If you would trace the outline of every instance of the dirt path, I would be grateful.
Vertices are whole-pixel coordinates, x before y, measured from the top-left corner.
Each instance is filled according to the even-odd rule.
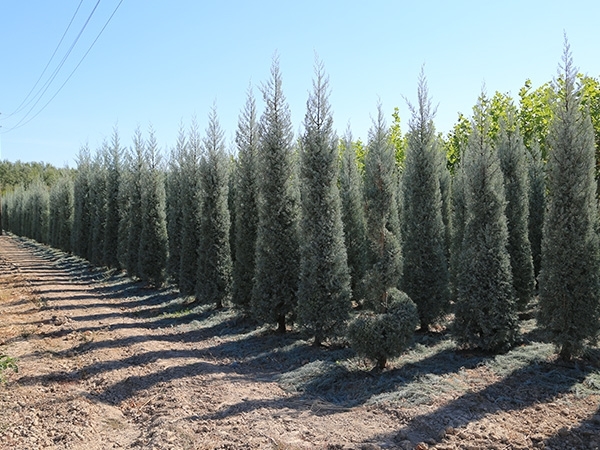
[[[316,350],[295,333],[282,337],[243,321],[233,311],[189,310],[171,290],[151,291],[119,274],[110,276],[93,270],[77,259],[6,236],[0,236],[0,353],[18,358],[19,374],[7,373],[8,383],[0,388],[0,449],[97,449],[120,448],[161,449],[274,449],[487,448],[599,448],[600,440],[599,385],[594,388],[596,373],[588,368],[566,368],[564,373],[541,362],[536,371],[518,370],[503,378],[491,362],[473,355],[457,360],[453,353],[442,350],[429,358],[435,374],[423,374],[425,361],[401,365],[380,376],[363,371],[349,372],[339,361],[349,353],[346,349]],[[542,384],[556,376],[572,381],[557,390]],[[423,402],[407,400],[409,391],[423,399],[425,386],[431,391]],[[518,397],[511,397],[511,388],[525,393]],[[573,386],[589,386],[584,394]],[[324,377],[332,372],[340,374],[337,379]]]

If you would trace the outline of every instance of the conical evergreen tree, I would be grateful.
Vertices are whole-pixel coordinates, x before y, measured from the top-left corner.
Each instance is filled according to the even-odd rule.
[[[161,286],[166,278],[167,246],[167,236],[165,202],[164,172],[161,166],[161,160],[153,130],[151,128],[145,148],[141,182],[142,191],[141,202],[141,220],[142,224],[140,236],[140,243],[138,261],[138,272],[141,279],[155,286]]]
[[[439,155],[441,151],[433,122],[433,113],[423,72],[421,73],[418,90],[418,107],[412,107],[412,118],[409,124],[408,143],[404,165],[403,186],[404,273],[402,283],[402,288],[417,305],[422,330],[426,330],[447,311],[450,297],[448,263],[446,258],[445,233],[442,211],[439,165]]]
[[[506,118],[500,121],[500,129],[496,144],[504,180],[504,187],[507,203],[505,212],[507,217],[509,237],[508,244],[513,280],[518,308],[523,310],[533,297],[534,285],[534,272],[532,255],[528,232],[529,208],[527,163],[526,150],[517,123],[514,109],[510,108],[506,113]]]
[[[167,265],[167,272],[175,284],[179,285],[180,268],[181,258],[181,244],[183,217],[183,203],[181,195],[184,190],[183,169],[185,155],[187,151],[187,140],[184,128],[181,126],[179,132],[176,145],[171,153],[166,181],[166,193],[167,225],[169,249],[169,255]]]
[[[539,279],[540,295],[540,308],[539,323],[550,332],[562,358],[568,359],[581,353],[586,343],[597,338],[600,325],[600,252],[597,231],[598,215],[594,174],[595,157],[594,134],[589,114],[580,109],[580,97],[576,82],[576,70],[573,65],[569,45],[565,43],[558,89],[559,93],[548,138],[548,200],[543,232],[541,271]]]
[[[398,235],[399,226],[396,197],[398,186],[398,179],[393,146],[391,144],[381,108],[379,108],[378,117],[371,131],[365,163],[365,197],[366,203],[367,233],[370,250],[369,267],[365,277],[365,304],[372,310],[360,315],[350,323],[348,331],[350,342],[357,353],[377,361],[377,367],[384,368],[389,358],[400,354],[409,342],[418,323],[418,315],[416,306],[408,296],[397,289],[402,275],[402,258]]]
[[[255,271],[255,257],[258,217],[257,197],[258,193],[258,163],[257,159],[259,140],[257,114],[255,100],[251,90],[249,89],[245,106],[238,120],[238,128],[236,132],[236,142],[238,155],[236,178],[235,215],[236,224],[235,229],[235,258],[233,274],[233,290],[232,299],[235,305],[243,311],[249,312]]]
[[[118,203],[120,211],[119,216],[117,254],[120,267],[127,269],[129,258],[129,232],[130,234],[129,224],[131,219],[130,214],[132,203],[133,177],[133,166],[132,153],[130,149],[123,148],[121,170],[119,181]]]
[[[139,256],[141,229],[143,225],[142,220],[142,201],[143,189],[142,182],[144,169],[145,145],[141,131],[138,127],[134,132],[133,141],[133,147],[130,152],[130,158],[128,179],[129,203],[129,208],[127,212],[127,234],[128,238],[127,249],[127,258],[126,269],[130,276],[140,277],[139,266]]]
[[[122,162],[122,150],[117,129],[114,128],[111,142],[107,149],[106,162],[106,220],[103,243],[103,260],[105,265],[114,268],[120,268],[117,249],[119,240],[119,226],[122,211],[119,204],[119,187],[121,182]]]
[[[107,165],[106,163],[108,148],[106,141],[97,151],[92,164],[90,190],[90,197],[92,217],[92,226],[90,262],[98,266],[104,265],[104,241],[107,217]]]
[[[546,182],[545,165],[542,156],[539,144],[535,143],[532,148],[527,154],[528,164],[529,208],[528,234],[531,246],[536,281],[539,275],[541,264],[541,252],[543,229],[545,210]]]
[[[77,170],[74,182],[74,204],[73,223],[72,246],[74,253],[85,259],[90,259],[91,227],[90,182],[91,172],[91,158],[89,148],[85,146],[80,149],[77,159]]]
[[[317,63],[313,83],[313,90],[307,102],[307,110],[304,122],[305,131],[301,141],[300,163],[301,197],[301,218],[300,277],[298,291],[298,318],[300,323],[309,330],[315,339],[314,344],[319,345],[326,339],[342,332],[350,310],[351,287],[343,230],[338,182],[338,158],[337,139],[333,130],[333,120],[328,99],[329,93],[328,83],[322,63]]]
[[[71,252],[71,239],[73,224],[74,192],[73,182],[70,176],[62,176],[52,187],[50,193],[51,220],[50,233],[50,244],[67,252]]]
[[[209,123],[203,143],[203,161],[200,176],[202,203],[201,231],[198,252],[198,269],[196,291],[196,296],[202,303],[213,303],[220,309],[231,296],[232,271],[231,249],[229,240],[230,226],[230,217],[228,208],[229,170],[229,159],[225,149],[223,133],[217,118],[216,110],[214,106],[209,116]]]
[[[182,183],[181,200],[182,204],[181,251],[179,282],[179,291],[185,295],[194,295],[196,286],[198,269],[198,249],[200,240],[202,211],[200,180],[201,139],[199,133],[197,124],[194,118],[189,132],[186,150],[183,155],[181,172],[182,176]]]
[[[341,141],[341,148],[342,156],[340,176],[340,191],[342,218],[344,229],[345,246],[347,251],[347,258],[351,279],[352,296],[357,300],[361,299],[363,295],[360,287],[365,275],[366,265],[366,223],[364,207],[363,186],[363,180],[358,168],[356,150],[349,130]]]
[[[41,243],[48,243],[50,212],[50,201],[48,189],[45,183],[40,179],[35,179],[27,189],[27,197],[28,225],[28,231],[27,236]]]
[[[487,139],[488,119],[482,108],[475,108],[473,128],[463,160],[464,170],[465,220],[463,241],[460,263],[454,334],[456,339],[461,345],[480,348],[486,351],[505,351],[515,342],[518,332],[518,321],[508,246],[508,231],[505,210],[506,203],[501,169],[497,153],[491,146]]]
[[[252,310],[258,319],[272,323],[278,323],[278,332],[285,332],[286,317],[296,309],[299,271],[298,196],[297,178],[294,155],[292,127],[289,108],[282,91],[282,81],[277,57],[274,59],[271,69],[271,78],[262,88],[266,107],[260,122],[259,171],[261,175],[259,186],[259,219],[257,233],[255,282],[252,295]]]

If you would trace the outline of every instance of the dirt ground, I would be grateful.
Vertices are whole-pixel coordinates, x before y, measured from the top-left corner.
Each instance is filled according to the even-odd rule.
[[[190,308],[170,289],[154,291],[121,275],[97,271],[73,257],[9,236],[0,236],[0,353],[17,358],[19,372],[5,371],[7,382],[0,386],[0,449],[99,449],[122,448],[159,449],[501,449],[600,449],[600,379],[597,354],[574,364],[557,363],[547,345],[527,336],[520,348],[502,358],[453,351],[448,336],[418,336],[414,348],[381,373],[374,373],[342,345],[314,349],[298,331],[276,336],[270,328],[255,326],[229,309]]]

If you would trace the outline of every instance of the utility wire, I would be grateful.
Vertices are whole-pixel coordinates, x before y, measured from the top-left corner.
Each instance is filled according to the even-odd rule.
[[[27,106],[37,98],[34,103],[16,125],[7,131],[8,132],[17,127],[27,119],[33,110],[41,100],[50,87],[51,83],[54,81],[58,74],[58,73],[65,63],[70,54],[83,33],[97,8],[101,0],[98,0],[96,4],[87,19],[82,28],[57,67],[53,72],[51,76],[30,101],[25,105]]]
[[[61,45],[75,18],[84,0],[80,0],[80,1],[69,23],[53,53],[43,70],[39,77],[29,92],[18,107],[13,112],[2,118],[2,119],[6,119],[12,116],[21,111],[23,106],[38,85],[45,73]]]
[[[32,121],[36,117],[40,114],[59,93],[66,84],[70,79],[86,57],[102,34],[123,2],[123,0],[120,0],[119,2],[108,19],[86,52],[64,82],[63,83],[52,97],[42,107],[35,115],[25,122],[21,123],[25,119],[23,119],[13,127],[6,131],[8,132],[21,127]]]

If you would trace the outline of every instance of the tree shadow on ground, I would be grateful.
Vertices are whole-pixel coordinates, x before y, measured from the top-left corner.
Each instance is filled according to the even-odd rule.
[[[600,449],[600,406],[595,413],[577,426],[570,428],[565,428],[558,430],[556,434],[545,441],[545,448],[558,450],[559,449],[576,449],[580,448],[595,449]]]
[[[505,412],[517,410],[539,403],[548,402],[560,395],[569,393],[575,385],[583,382],[589,374],[596,372],[598,368],[583,362],[578,362],[566,364],[544,361],[537,361],[515,370],[497,382],[489,385],[480,390],[466,392],[458,398],[430,413],[414,417],[406,425],[393,434],[381,436],[382,439],[392,440],[397,436],[406,437],[414,443],[431,440],[440,441],[440,432],[448,427],[459,428],[501,411]]]

